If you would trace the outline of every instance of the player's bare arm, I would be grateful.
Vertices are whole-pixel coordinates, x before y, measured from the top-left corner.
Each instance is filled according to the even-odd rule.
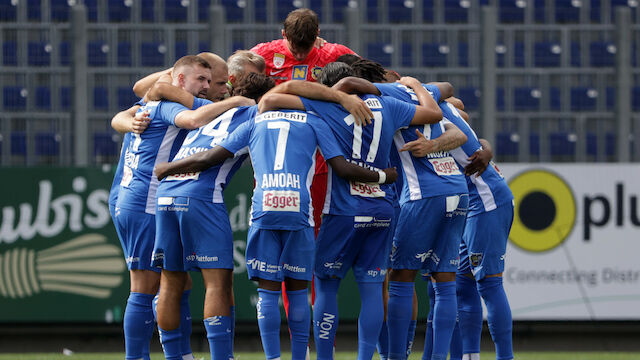
[[[144,102],[166,100],[176,102],[181,104],[190,109],[193,107],[194,100],[194,96],[187,91],[171,84],[171,76],[167,75],[162,75],[160,78],[145,95]]]
[[[428,85],[432,85],[437,86],[440,92],[440,97],[439,101],[442,101],[451,97],[454,95],[454,88],[452,84],[448,82],[429,82]]]
[[[358,97],[347,94],[317,83],[301,81],[290,81],[279,85],[268,92],[271,93],[280,93],[296,95],[312,99],[338,103],[342,106],[355,117],[358,124],[370,124],[373,114],[366,104]]]
[[[135,83],[133,87],[133,91],[138,97],[142,98],[153,85],[159,80],[162,75],[171,75],[173,68],[174,67],[154,73],[153,73],[139,80]]]
[[[145,131],[150,121],[148,117],[149,113],[147,112],[136,113],[141,106],[139,105],[135,105],[128,109],[121,111],[112,118],[111,124],[112,128],[122,134],[129,132],[133,132],[139,134]]]
[[[433,139],[426,139],[424,135],[416,128],[416,133],[419,139],[406,143],[400,151],[411,151],[414,157],[423,157],[430,153],[441,151],[446,151],[454,149],[462,145],[467,141],[467,137],[458,127],[448,122],[445,126],[445,132],[437,138]]]
[[[336,173],[339,176],[348,180],[353,181],[369,183],[377,183],[390,184],[396,181],[398,175],[395,168],[387,168],[379,172],[373,171],[346,161],[343,156],[338,156],[327,160],[327,162]]]
[[[479,177],[486,169],[493,157],[492,149],[490,144],[487,140],[483,139],[478,139],[482,146],[482,149],[478,150],[467,159],[471,162],[465,167],[464,171],[465,175],[470,176],[474,175]]]
[[[378,88],[372,83],[365,79],[360,78],[356,77],[345,77],[336,83],[332,88],[349,94],[371,94],[375,95],[380,96],[381,94]]]
[[[411,77],[403,77],[398,82],[412,89],[415,93],[419,101],[420,105],[416,107],[416,112],[410,124],[415,125],[432,124],[436,123],[442,119],[442,112],[437,103],[422,85],[422,83],[416,79]]]
[[[255,105],[255,100],[240,96],[234,96],[219,102],[202,106],[195,110],[188,110],[180,112],[175,118],[175,126],[186,129],[195,129],[205,125],[229,109],[241,106],[250,106]]]
[[[158,179],[161,180],[167,176],[176,174],[194,172],[203,171],[220,163],[229,158],[231,158],[235,155],[223,147],[217,146],[204,152],[200,152],[185,158],[171,162],[160,163],[155,166],[154,171]]]
[[[460,99],[453,96],[446,98],[445,101],[453,105],[458,111],[458,112],[463,119],[468,123],[469,123],[469,116],[464,110],[464,104]]]

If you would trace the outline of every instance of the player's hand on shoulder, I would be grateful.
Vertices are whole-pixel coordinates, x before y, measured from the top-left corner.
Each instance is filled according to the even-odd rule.
[[[350,114],[354,116],[356,124],[365,126],[372,123],[373,114],[369,108],[366,104],[361,98],[356,95],[349,95],[345,93],[341,98],[340,103]]]
[[[327,41],[320,37],[317,37],[314,44],[314,47],[319,49],[323,47],[326,43],[326,42]]]
[[[141,111],[136,113],[132,121],[132,131],[137,134],[141,134],[142,133],[146,130],[149,125],[151,119],[149,118],[149,114],[150,114],[148,110],[144,110],[146,111]]]
[[[476,177],[481,175],[486,169],[492,158],[492,152],[482,149],[477,151],[468,158],[469,164],[465,167],[464,171],[465,175],[470,176],[475,175]]]
[[[392,168],[387,168],[383,170],[386,175],[386,181],[383,183],[387,184],[390,184],[395,182],[398,176],[398,175],[397,171],[395,167],[390,167]]]
[[[435,152],[437,145],[434,141],[426,139],[426,137],[416,128],[416,132],[418,139],[408,142],[399,150],[402,151],[410,151],[414,157],[423,157],[430,153]]]
[[[256,103],[254,99],[249,98],[242,96],[235,96],[228,98],[231,99],[237,103],[237,106],[251,106],[256,105]]]
[[[421,82],[413,77],[405,76],[398,80],[399,83],[408,87],[413,88],[422,86]]]
[[[160,163],[154,167],[154,171],[159,181],[163,179],[167,176],[167,172],[169,165],[170,164],[168,162]]]

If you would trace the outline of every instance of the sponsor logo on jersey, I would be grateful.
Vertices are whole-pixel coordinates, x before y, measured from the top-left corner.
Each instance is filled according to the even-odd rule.
[[[437,159],[427,159],[432,164],[433,168],[437,175],[441,176],[462,175],[458,167],[453,158],[449,156]]]
[[[280,53],[275,53],[273,59],[273,64],[276,68],[280,68],[284,65],[285,61],[285,55]]]
[[[177,174],[171,175],[166,177],[165,181],[170,181],[191,180],[198,180],[200,172],[190,172],[188,173]]]
[[[292,80],[306,80],[307,78],[308,65],[294,65],[292,69]]]
[[[284,71],[284,69],[276,70],[271,69],[269,75],[271,76],[276,75]]]
[[[318,66],[315,66],[311,71],[311,77],[315,80],[317,80],[321,73],[323,68]]]
[[[471,253],[469,257],[470,261],[472,266],[475,267],[479,266],[482,261],[483,257],[483,253]]]
[[[276,120],[285,120],[298,122],[305,123],[307,122],[307,114],[302,112],[290,112],[274,111],[270,111],[259,115],[255,117],[254,122],[257,124],[263,121]]]
[[[273,190],[271,191],[263,191],[263,198],[262,207],[263,211],[281,211],[300,212],[300,191],[281,191]]]
[[[365,183],[350,181],[350,194],[353,196],[369,197],[374,198],[381,197],[385,197],[386,193],[382,190],[379,184],[369,183]]]

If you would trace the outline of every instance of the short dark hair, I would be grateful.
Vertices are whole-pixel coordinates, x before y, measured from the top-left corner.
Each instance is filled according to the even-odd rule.
[[[303,50],[310,49],[313,45],[317,37],[319,29],[319,22],[317,14],[311,10],[306,8],[302,8],[290,12],[284,22],[284,34],[289,42],[294,48]]]
[[[350,66],[343,62],[333,62],[326,65],[323,69],[318,79],[318,81],[322,84],[330,87],[334,85],[343,78],[350,76],[354,76],[354,71]]]
[[[385,82],[385,77],[386,71],[382,65],[376,62],[369,60],[364,59],[360,59],[351,65],[356,76],[367,80],[373,83]]]
[[[275,81],[271,78],[264,74],[254,73],[249,73],[239,79],[233,89],[233,96],[237,95],[242,96],[256,100],[256,101],[268,91],[275,86]]]
[[[336,62],[342,62],[348,64],[346,65],[351,65],[355,62],[361,59],[358,55],[352,54],[346,54],[342,55],[336,59]]]

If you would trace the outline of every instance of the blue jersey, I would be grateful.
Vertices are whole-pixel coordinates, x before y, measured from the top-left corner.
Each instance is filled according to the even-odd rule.
[[[188,131],[175,127],[175,116],[181,112],[189,109],[178,103],[163,101],[154,101],[146,104],[137,111],[149,111],[150,124],[142,134],[134,134],[126,151],[123,172],[117,204],[121,208],[155,214],[156,202],[156,193],[159,182],[153,171],[155,164],[172,160],[180,147]],[[195,98],[193,109],[211,103],[209,100]]]
[[[314,225],[309,190],[315,171],[315,158],[318,145],[326,159],[344,155],[337,146],[335,138],[326,123],[316,116],[305,112],[290,110],[266,112],[241,125],[220,145],[234,154],[248,146],[254,170],[255,186],[252,203],[252,226],[259,228],[277,230],[299,230]]]
[[[499,206],[512,203],[513,196],[501,173],[500,173],[492,162],[480,177],[474,175],[466,177],[469,194],[469,201],[468,216],[473,216],[485,212],[493,210]],[[469,164],[468,157],[481,148],[481,145],[476,134],[468,124],[461,116],[456,108],[451,103],[443,102],[439,105],[442,110],[444,117],[457,126],[467,137],[467,142],[460,147],[449,151],[461,168],[465,167]]]
[[[110,191],[109,196],[108,204],[111,206],[115,206],[117,202],[118,196],[120,189],[120,183],[122,179],[125,159],[126,149],[128,148],[130,141],[132,137],[132,133],[125,133],[123,136],[123,141],[121,149],[119,161],[117,167],[115,171],[114,177]]]
[[[319,114],[330,126],[342,151],[350,162],[375,171],[389,167],[389,156],[396,130],[407,128],[410,124],[415,114],[415,106],[389,97],[379,97],[372,95],[366,95],[361,97],[374,114],[374,119],[372,124],[365,126],[356,125],[353,116],[339,104],[311,100],[302,98],[305,108]],[[393,190],[391,185],[368,184],[350,181],[341,178],[329,169],[329,176],[323,213],[327,214],[351,216],[369,214],[376,211],[380,206],[380,200],[386,201],[391,207],[393,199]]]
[[[437,196],[467,193],[466,179],[449,152],[443,151],[429,154],[421,158],[414,157],[408,152],[397,152],[403,169],[404,182],[400,199],[401,204],[411,201]],[[398,151],[407,143],[417,139],[416,129],[420,130],[427,139],[435,139],[444,133],[446,119],[435,124],[419,126],[412,126],[395,134],[394,142]],[[420,104],[412,89],[397,83],[391,84],[375,84],[383,96],[389,96],[409,103]],[[440,94],[436,86],[423,85],[438,102]]]
[[[242,164],[247,155],[243,154],[227,160],[202,172],[172,175],[162,180],[158,188],[157,196],[180,196],[196,198],[207,202],[224,203],[223,191],[227,183]],[[206,125],[191,131],[185,139],[174,160],[178,160],[199,152],[206,151],[221,143],[232,132],[243,123],[254,117],[258,106],[234,108],[229,110]]]

